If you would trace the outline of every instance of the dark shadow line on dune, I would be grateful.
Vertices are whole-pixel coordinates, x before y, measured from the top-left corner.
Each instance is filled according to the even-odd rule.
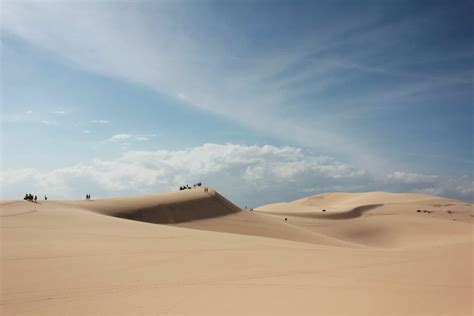
[[[208,204],[207,206],[203,206],[203,209],[199,211],[190,211],[193,207],[192,205],[197,201],[187,202],[169,203],[165,205],[158,204],[149,207],[139,208],[124,212],[116,211],[106,212],[99,210],[96,212],[119,218],[157,224],[176,224],[188,222],[196,220],[211,218],[215,218],[224,216],[242,211],[242,210],[223,196],[214,191],[207,193],[206,199],[202,199],[202,203]]]
[[[199,212],[190,212],[185,209],[174,209],[173,206],[168,206],[168,209],[161,209],[159,210],[155,207],[138,209],[132,212],[126,213],[118,213],[106,214],[108,215],[119,218],[137,221],[158,224],[177,224],[203,219],[220,217],[239,212],[241,210],[223,210],[220,212],[207,212],[203,214]]]
[[[356,207],[348,211],[339,213],[332,213],[328,212],[324,213],[308,212],[282,212],[277,213],[262,211],[258,212],[274,215],[278,215],[293,216],[310,218],[331,219],[351,219],[361,217],[363,213],[370,210],[385,205],[383,204],[370,204],[368,205],[364,205]]]

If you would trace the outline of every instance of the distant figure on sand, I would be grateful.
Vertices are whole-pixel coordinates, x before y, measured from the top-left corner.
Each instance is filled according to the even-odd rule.
[[[45,194],[44,199],[46,201],[48,199],[46,195]]]
[[[35,194],[34,198],[34,202],[37,203],[37,196]]]

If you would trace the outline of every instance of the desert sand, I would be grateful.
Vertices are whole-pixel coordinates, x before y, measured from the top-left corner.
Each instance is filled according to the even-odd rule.
[[[224,315],[235,314],[270,315],[473,315],[474,208],[471,204],[429,195],[375,192],[363,193],[326,193],[291,202],[266,205],[252,211],[242,210],[211,188],[206,193],[203,188],[145,196],[85,201],[2,201],[0,205],[1,225],[1,315],[98,315],[175,314]]]

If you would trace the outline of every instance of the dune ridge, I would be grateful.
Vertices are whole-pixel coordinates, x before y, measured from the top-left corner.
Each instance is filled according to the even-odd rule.
[[[241,211],[241,209],[226,198],[211,188],[205,188],[201,187],[181,191],[149,195],[120,198],[116,198],[87,201],[77,201],[68,204],[103,214],[126,219],[159,224],[175,224],[207,218],[211,218],[223,216]]]
[[[344,211],[340,212],[326,213],[326,210],[320,212],[323,213],[318,213],[313,210],[309,211],[279,211],[278,214],[283,215],[294,216],[315,218],[328,219],[350,219],[360,217],[367,211],[383,206],[385,204],[369,204],[365,205],[357,206],[351,209]],[[256,210],[262,213],[275,214],[271,211],[265,211],[265,207],[263,207]]]
[[[288,240],[314,244],[322,246],[355,248],[364,247],[390,248],[397,247],[415,247],[432,243],[440,238],[445,242],[456,242],[464,239],[468,235],[473,223],[472,208],[464,202],[423,194],[403,194],[380,192],[348,193],[329,193],[317,195],[289,202],[271,204],[256,208],[255,211],[244,211],[212,188],[194,188],[188,190],[140,196],[84,201],[62,202],[86,210],[119,218],[157,224],[176,225],[182,228],[186,228]],[[454,227],[452,221],[455,215],[458,222]],[[421,209],[426,211],[428,207],[430,213],[421,213]],[[451,209],[449,213],[445,212],[447,208]]]
[[[271,204],[256,208],[256,212],[279,218],[285,216],[293,223],[317,232],[344,241],[348,241],[363,246],[382,248],[389,248],[400,247],[407,248],[425,246],[440,243],[456,243],[460,241],[473,238],[474,210],[472,205],[460,201],[423,194],[405,193],[365,192],[363,193],[325,193],[289,202]]]
[[[295,315],[469,315],[473,312],[474,274],[472,205],[458,201],[430,196],[408,196],[379,193],[349,194],[328,194],[295,201],[264,206],[251,212],[242,210],[213,190],[192,189],[184,191],[133,197],[86,201],[0,201],[1,270],[0,315],[128,315],[135,314],[224,315],[228,314]]]

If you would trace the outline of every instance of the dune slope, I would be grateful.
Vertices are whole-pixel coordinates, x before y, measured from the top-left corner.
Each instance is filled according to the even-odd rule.
[[[5,201],[0,203],[1,263],[1,280],[0,315],[67,315],[195,314],[218,315],[230,314],[291,315],[471,315],[473,310],[473,226],[468,221],[472,206],[433,197],[408,202],[357,197],[353,203],[338,197],[337,203],[326,198],[326,212],[344,213],[363,205],[384,204],[351,216],[326,218],[282,214],[302,211],[296,208],[272,210],[273,206],[263,207],[266,213],[240,211],[224,201],[221,208],[197,191],[181,192],[141,197],[109,199],[98,201],[42,201],[38,204],[22,201]],[[159,225],[124,218],[143,211],[149,221],[181,222],[173,225]],[[313,199],[303,212],[323,212]],[[302,232],[301,243],[283,239],[297,232]],[[409,243],[416,234],[429,237],[413,246]],[[421,206],[438,212],[419,213],[411,208]],[[181,215],[154,215],[164,209]],[[450,215],[460,217],[467,215],[466,220],[453,221]],[[186,209],[201,215],[181,214]],[[267,237],[256,236],[258,231],[266,231]],[[309,239],[309,235],[318,236],[319,241]],[[207,206],[216,208],[206,214]],[[447,208],[458,213],[447,214]],[[327,244],[328,240],[335,241],[335,245]],[[208,229],[232,232],[204,231]]]
[[[440,243],[455,242],[468,238],[472,238],[472,226],[474,222],[474,210],[472,205],[459,201],[429,195],[413,194],[397,194],[381,192],[369,192],[365,193],[332,193],[318,195],[286,203],[276,203],[257,208],[257,212],[278,218],[287,217],[289,222],[337,239],[372,247],[417,247],[421,245],[435,245]]]
[[[98,200],[70,202],[67,204],[94,211],[99,213],[116,217],[152,223],[167,224],[171,224],[191,221],[199,219],[223,216],[241,211],[241,209],[211,188],[206,188],[206,190],[202,187],[193,189],[167,193],[121,198],[106,199]]]

